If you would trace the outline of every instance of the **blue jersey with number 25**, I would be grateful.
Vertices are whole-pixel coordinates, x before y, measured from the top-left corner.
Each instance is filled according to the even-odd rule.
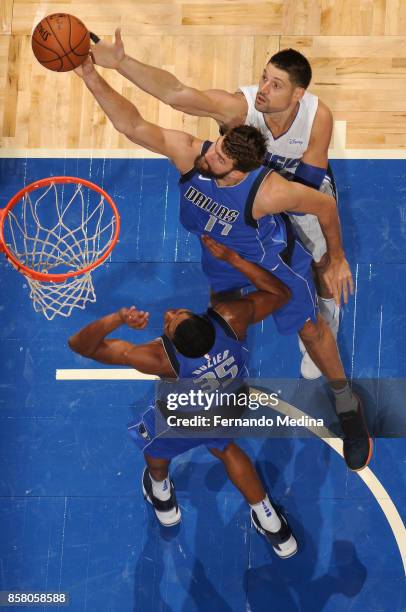
[[[238,339],[234,332],[220,314],[210,308],[205,315],[210,319],[215,329],[215,342],[208,354],[198,358],[192,358],[186,357],[177,351],[173,344],[167,336],[161,336],[168,357],[178,378],[193,381],[193,385],[205,392],[213,392],[217,389],[230,391],[234,386],[239,387],[242,381],[248,374],[247,364],[249,352],[245,342]]]

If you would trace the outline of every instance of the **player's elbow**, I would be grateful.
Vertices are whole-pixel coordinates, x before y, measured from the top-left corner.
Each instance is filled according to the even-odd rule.
[[[130,139],[130,140],[134,138],[134,133],[135,131],[133,123],[130,121],[124,121],[118,118],[113,121],[113,127],[114,127],[116,131]]]
[[[163,94],[161,100],[166,104],[177,110],[183,110],[184,106],[183,100],[185,93],[187,89],[183,83],[177,81],[167,88]]]
[[[68,340],[68,345],[71,350],[76,353],[80,353],[79,347],[77,342],[75,336],[71,336]]]
[[[292,292],[286,285],[280,288],[280,290],[279,301],[280,299],[280,304],[279,308],[280,308],[286,305],[290,300],[292,296]]]
[[[68,345],[71,350],[76,353],[84,357],[91,357],[90,351],[86,350],[86,348],[82,346],[79,339],[77,334],[72,335],[68,340]]]
[[[145,122],[144,118],[139,113],[137,109],[131,103],[129,106],[123,107],[121,112],[117,113],[114,117],[110,117],[114,127],[117,131],[130,139],[134,139],[136,134]]]

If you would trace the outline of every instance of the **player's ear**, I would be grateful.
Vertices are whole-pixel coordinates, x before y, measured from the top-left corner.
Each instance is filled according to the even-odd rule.
[[[293,98],[296,101],[300,101],[303,97],[306,91],[305,88],[301,87],[296,87],[294,91]]]

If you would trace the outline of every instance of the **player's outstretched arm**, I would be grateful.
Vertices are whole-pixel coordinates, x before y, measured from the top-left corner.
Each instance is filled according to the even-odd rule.
[[[268,214],[275,214],[280,212],[307,213],[317,216],[322,231],[326,241],[329,264],[324,274],[324,278],[337,303],[340,304],[342,296],[347,303],[349,293],[353,293],[353,278],[343,248],[340,222],[335,199],[331,196],[310,188],[299,183],[288,181],[273,171],[260,190],[254,203],[253,212],[256,219]]]
[[[202,142],[187,133],[162,128],[145,120],[140,114],[134,104],[125,98],[111,87],[97,72],[90,58],[87,58],[83,64],[74,71],[84,80],[86,85],[113,124],[116,130],[125,135],[132,141],[150,150],[166,156],[171,159],[182,174],[192,168],[195,159],[200,153]]]
[[[247,277],[247,278],[258,290],[239,299],[228,302],[218,303],[215,308],[228,322],[241,340],[245,337],[248,326],[259,322],[286,304],[291,296],[289,288],[272,274],[260,266],[243,258],[233,250],[206,235],[201,237],[204,245],[214,257],[225,261]]]
[[[146,374],[161,375],[163,367],[159,344],[152,342],[142,345],[138,345],[119,339],[110,339],[106,340],[106,336],[124,324],[134,329],[143,329],[148,325],[149,313],[137,310],[134,306],[130,308],[122,308],[117,312],[115,312],[89,324],[70,337],[68,343],[70,348],[75,352],[83,356],[105,364],[124,365],[135,368]]]
[[[232,94],[223,90],[212,90],[202,91],[187,86],[182,83],[173,75],[167,71],[143,63],[129,56],[125,52],[120,30],[118,27],[115,32],[115,39],[113,44],[101,41],[91,47],[92,55],[96,64],[104,67],[116,69],[118,72],[137,86],[153,96],[176,109],[191,115],[211,117],[221,124],[225,124],[238,116],[246,114],[246,105],[245,98],[237,94]]]

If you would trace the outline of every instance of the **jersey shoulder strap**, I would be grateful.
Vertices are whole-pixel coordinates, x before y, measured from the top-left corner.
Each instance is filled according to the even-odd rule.
[[[253,205],[258,191],[263,182],[269,174],[274,171],[268,167],[262,167],[259,173],[251,187],[246,202],[244,216],[246,224],[255,228],[259,227],[258,226],[258,222],[253,218],[252,213]]]
[[[198,172],[197,168],[193,167],[188,171],[184,174],[180,176],[179,181],[180,184],[184,183],[188,181]],[[204,141],[202,145],[201,152],[201,154],[205,154],[212,143],[211,141]]]
[[[162,342],[165,352],[170,363],[173,369],[177,376],[179,376],[180,369],[180,365],[176,355],[176,352],[172,343],[168,337],[164,333],[160,338]]]

